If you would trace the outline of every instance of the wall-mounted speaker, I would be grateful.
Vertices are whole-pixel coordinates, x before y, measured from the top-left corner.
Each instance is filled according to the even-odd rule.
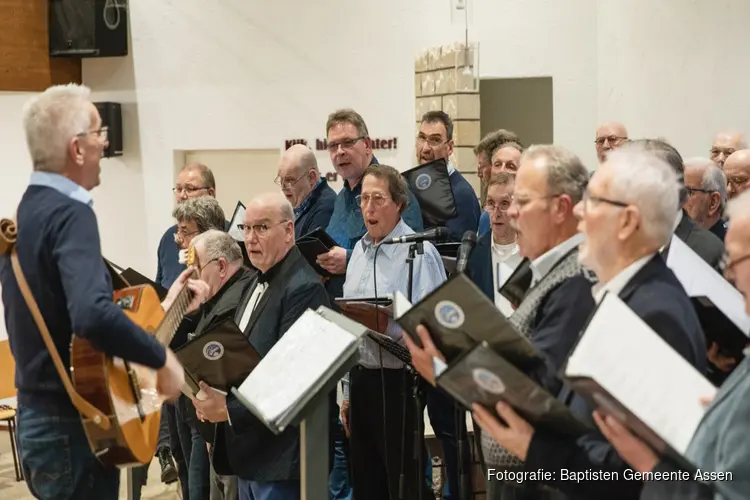
[[[104,151],[104,157],[109,158],[123,155],[123,134],[122,121],[121,104],[112,102],[99,102],[94,103],[102,119],[102,126],[108,127],[108,146]]]
[[[50,57],[107,57],[124,56],[128,54],[128,15],[127,0],[49,0],[49,33]]]

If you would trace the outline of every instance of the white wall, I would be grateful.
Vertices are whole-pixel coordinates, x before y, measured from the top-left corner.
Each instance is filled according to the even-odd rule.
[[[662,136],[674,144],[684,156],[708,156],[712,138],[717,131],[729,127],[750,133],[750,115],[747,110],[750,97],[750,33],[745,25],[750,13],[750,2],[743,0],[603,0],[599,2],[598,31],[598,120],[603,121],[611,119],[624,121],[631,137]]]
[[[463,40],[463,17],[452,15],[449,0],[383,0],[379,2],[340,0],[253,2],[244,1],[166,0],[130,3],[131,57],[84,61],[84,81],[95,89],[97,100],[112,99],[123,103],[126,156],[103,162],[103,183],[94,193],[105,254],[115,261],[154,274],[158,240],[171,221],[174,150],[282,148],[285,139],[324,137],[326,115],[337,107],[353,106],[363,114],[373,136],[398,136],[400,148],[393,153],[378,152],[378,158],[404,170],[412,165],[414,129],[413,62],[417,50]],[[687,156],[706,153],[713,132],[730,125],[750,132],[750,119],[745,104],[750,84],[750,37],[740,24],[750,16],[748,0],[526,0],[522,1],[470,0],[470,39],[481,43],[480,77],[552,76],[554,91],[554,141],[577,152],[589,166],[595,166],[594,131],[600,121],[615,119],[624,121],[634,136],[659,135],[671,139]],[[0,98],[0,143],[3,147],[4,177],[0,192],[0,216],[12,214],[30,171],[19,121],[21,105],[27,96],[2,94]],[[324,170],[331,169],[325,153],[317,155]]]

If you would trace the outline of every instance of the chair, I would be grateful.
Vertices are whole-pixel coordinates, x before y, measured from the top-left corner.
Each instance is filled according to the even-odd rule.
[[[10,350],[9,341],[0,341],[0,400],[12,398],[16,398],[16,390],[14,380],[15,364]],[[4,405],[0,405],[0,422],[7,424],[11,446],[11,450],[13,457],[16,480],[21,481],[24,479],[18,451],[16,431],[16,410],[12,406]]]

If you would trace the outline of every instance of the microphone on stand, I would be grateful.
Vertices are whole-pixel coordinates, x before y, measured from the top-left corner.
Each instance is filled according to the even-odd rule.
[[[460,273],[464,272],[468,264],[469,257],[477,242],[477,236],[475,231],[466,231],[464,234],[459,248],[455,272]]]
[[[381,245],[407,243],[416,243],[426,241],[441,241],[447,239],[449,235],[447,228],[443,227],[437,227],[432,229],[422,232],[384,240],[380,243]]]

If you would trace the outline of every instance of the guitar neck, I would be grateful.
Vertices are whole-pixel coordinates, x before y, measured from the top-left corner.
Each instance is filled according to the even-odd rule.
[[[188,287],[184,286],[172,304],[166,312],[163,319],[157,328],[155,334],[157,341],[166,346],[170,344],[177,330],[183,319],[191,300],[191,293]]]

